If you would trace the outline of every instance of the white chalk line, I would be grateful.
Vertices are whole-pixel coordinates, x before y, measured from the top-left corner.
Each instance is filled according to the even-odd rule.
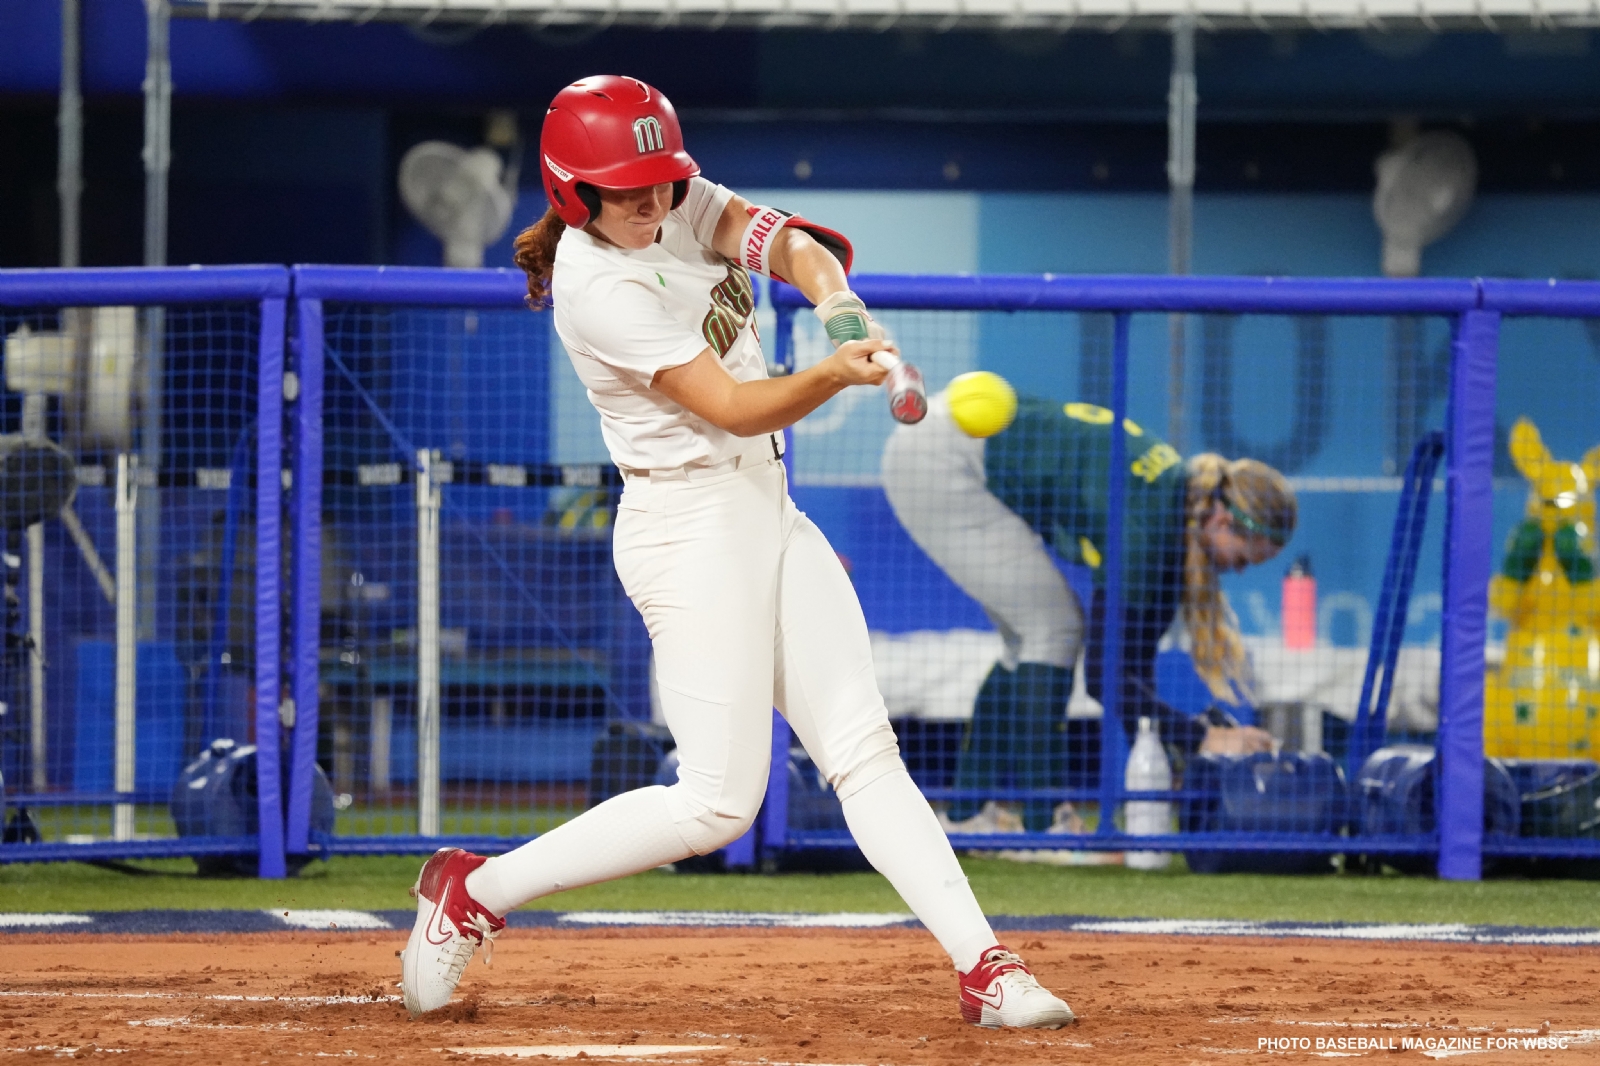
[[[153,1000],[189,1000],[202,1001],[264,1003],[278,1002],[297,1005],[322,1005],[401,1002],[401,997],[395,994],[378,997],[362,996],[289,996],[147,992],[129,993],[33,990],[0,990],[0,997],[71,998]]]
[[[88,915],[59,913],[30,913],[9,912],[0,914],[0,928],[56,928],[75,925],[89,924],[94,921],[93,917]]]
[[[1074,932],[1086,932],[1161,935],[1300,937],[1325,939],[1448,942],[1523,945],[1573,946],[1600,944],[1600,930],[1505,932],[1495,932],[1462,923],[1394,923],[1341,926],[1306,925],[1287,926],[1244,920],[1127,919],[1072,922],[1068,927]]]
[[[380,915],[365,911],[336,909],[291,909],[287,910],[266,910],[262,912],[293,928],[313,930],[389,930],[395,927]]]
[[[602,911],[581,911],[562,914],[558,917],[559,922],[583,925],[664,926],[714,927],[733,926],[784,928],[876,928],[909,923],[916,920],[911,914],[879,913],[843,913],[827,914],[736,912],[658,911],[624,912]]]
[[[576,1058],[581,1055],[586,1058],[621,1058],[626,1060],[701,1052],[725,1050],[725,1045],[589,1045],[533,1045],[452,1047],[441,1049],[458,1054],[523,1058]]]

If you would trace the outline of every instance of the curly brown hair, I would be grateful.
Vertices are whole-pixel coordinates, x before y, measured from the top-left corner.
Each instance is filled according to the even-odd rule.
[[[526,272],[528,293],[526,301],[530,308],[537,311],[549,307],[551,279],[557,246],[567,226],[552,206],[542,218],[519,233],[514,242],[514,263]]]

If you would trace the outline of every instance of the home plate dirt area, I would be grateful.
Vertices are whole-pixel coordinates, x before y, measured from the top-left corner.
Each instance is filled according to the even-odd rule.
[[[420,1062],[573,1059],[703,1064],[953,1066],[977,1063],[1222,1063],[1235,1056],[1454,1058],[1483,1062],[1600,1063],[1600,950],[1570,947],[1042,932],[1010,935],[1042,981],[1065,997],[1082,1016],[1078,1025],[1057,1031],[990,1031],[964,1025],[957,1014],[955,977],[933,940],[919,929],[509,929],[497,945],[492,968],[475,958],[452,1005],[419,1021],[408,1020],[396,993],[403,932],[193,934],[164,937],[24,933],[0,938],[0,1065],[73,1056],[132,1063],[277,1062],[328,1057]]]

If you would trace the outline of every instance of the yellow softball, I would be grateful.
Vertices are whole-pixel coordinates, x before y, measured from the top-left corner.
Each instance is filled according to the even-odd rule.
[[[1017,400],[1014,388],[1002,377],[990,371],[977,371],[959,375],[951,381],[946,391],[946,397],[953,420],[966,435],[975,438],[987,438],[999,433],[1010,425],[1016,414]]]

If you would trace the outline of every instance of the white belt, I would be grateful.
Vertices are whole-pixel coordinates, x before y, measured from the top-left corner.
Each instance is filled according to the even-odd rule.
[[[691,481],[704,479],[732,472],[742,468],[775,461],[782,458],[783,450],[779,434],[765,434],[752,440],[744,453],[716,463],[693,463],[673,468],[653,469],[618,468],[624,477],[630,479],[647,479],[654,482],[667,481]]]

